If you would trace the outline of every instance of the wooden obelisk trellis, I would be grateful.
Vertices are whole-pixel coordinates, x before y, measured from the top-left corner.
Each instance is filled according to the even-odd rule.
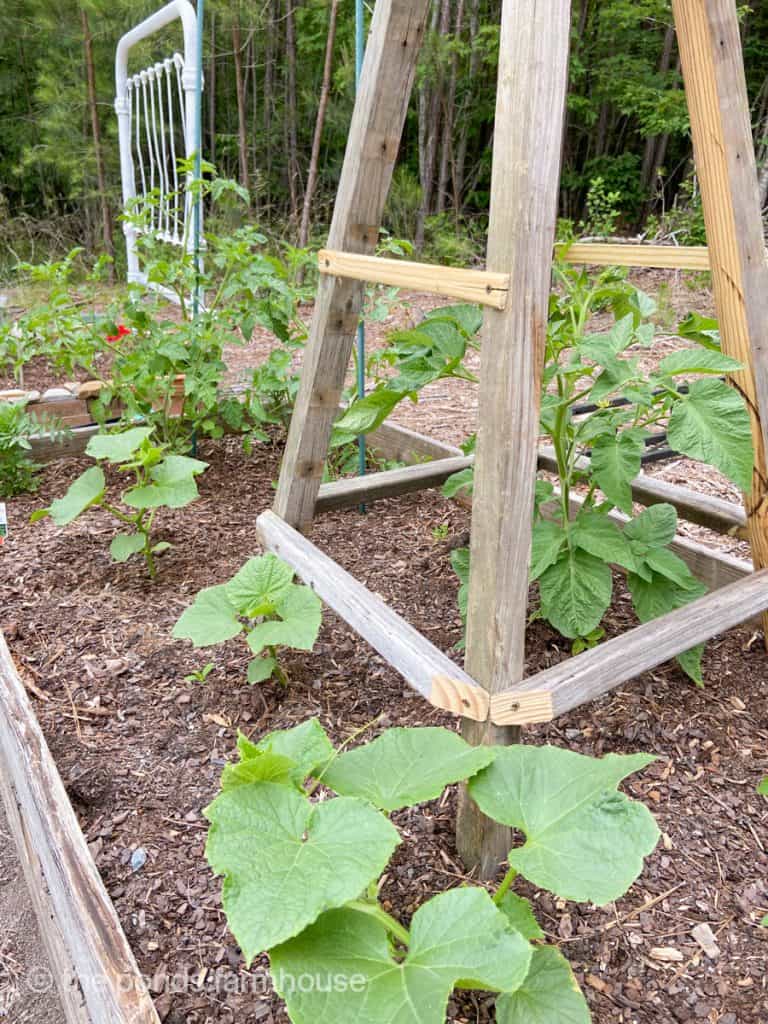
[[[768,504],[765,457],[768,419],[768,280],[735,0],[673,0],[710,249],[582,245],[568,256],[574,262],[652,266],[711,267],[724,349],[747,368],[733,379],[750,407],[755,445],[754,485],[745,502],[755,572],[674,613],[525,680],[524,647],[538,423],[567,78],[570,0],[503,0],[487,271],[458,270],[377,258],[373,255],[407,110],[429,0],[378,0],[328,242],[319,259],[321,275],[312,328],[274,507],[258,519],[263,544],[286,559],[319,595],[379,651],[431,704],[463,716],[465,736],[475,743],[510,742],[520,724],[545,721],[609,690],[716,633],[768,610]],[[360,313],[365,281],[394,284],[483,303],[486,308],[483,336],[479,426],[473,507],[466,671],[462,671],[386,605],[303,537],[317,510],[394,492],[436,485],[459,459],[404,471],[396,480],[386,473],[321,491],[322,473]],[[491,876],[508,852],[509,835],[461,800],[457,841],[464,860]]]

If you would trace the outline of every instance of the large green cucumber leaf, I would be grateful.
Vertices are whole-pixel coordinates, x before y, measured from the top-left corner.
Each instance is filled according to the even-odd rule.
[[[555,564],[546,569],[539,579],[542,612],[549,622],[564,636],[572,639],[587,635],[599,625],[610,603],[612,594],[612,576],[610,567],[602,560],[579,548],[566,548]]]
[[[608,499],[623,512],[631,515],[632,505],[631,481],[641,472],[641,460],[644,450],[644,431],[628,429],[617,433],[603,433],[595,440],[591,457],[591,468],[595,481]]]
[[[323,776],[323,783],[340,794],[365,798],[381,809],[391,811],[439,797],[447,785],[468,779],[490,763],[497,754],[493,747],[472,747],[455,733],[443,728],[391,728],[373,741],[342,754],[333,762]]]
[[[243,626],[238,618],[236,610],[229,598],[226,584],[203,589],[196,595],[194,603],[186,609],[173,628],[172,636],[177,639],[190,639],[196,648],[210,646],[227,641],[242,632]]]
[[[718,379],[704,379],[692,383],[688,393],[674,406],[667,431],[670,444],[675,450],[717,468],[743,491],[748,492],[752,487],[753,447],[749,415],[743,399],[735,389]]]
[[[294,573],[292,568],[273,554],[269,553],[262,556],[250,558],[226,585],[227,594],[232,604],[238,612],[250,618],[256,618],[262,615],[273,614],[278,603],[284,597],[292,583]]]
[[[446,318],[454,320],[469,337],[475,336],[483,325],[483,313],[481,307],[475,304],[461,303],[444,307],[440,307],[426,313],[424,319],[428,321],[434,318]]]
[[[290,729],[272,732],[262,739],[255,746],[242,735],[238,738],[238,746],[242,760],[246,760],[260,752],[269,751],[290,758],[297,766],[298,777],[300,782],[310,775],[317,775],[334,755],[334,748],[318,719],[312,718]]]
[[[121,563],[126,561],[133,555],[143,550],[145,546],[145,537],[141,534],[128,534],[120,533],[113,538],[110,547],[110,555],[115,562]]]
[[[123,501],[129,506],[138,510],[151,509],[166,507],[175,509],[186,507],[199,497],[199,492],[193,476],[188,476],[168,482],[152,482],[148,484],[132,488],[123,493]]]
[[[639,771],[655,759],[649,755],[609,755],[599,760],[549,746],[539,747],[515,746],[502,749],[492,764],[469,781],[469,791],[481,810],[492,819],[521,830],[527,838],[524,845],[510,851],[509,864],[539,887],[550,890],[562,898],[604,904],[623,895],[642,871],[643,859],[654,849],[660,832],[646,807],[616,790],[619,782],[632,772]]]
[[[472,495],[474,491],[474,467],[469,467],[451,475],[446,481],[442,488],[441,494],[447,498],[452,498],[463,491],[465,495]]]
[[[100,467],[94,466],[87,470],[73,482],[63,497],[52,502],[48,511],[55,524],[60,527],[68,525],[75,520],[90,507],[100,502],[104,495],[106,486],[104,474]]]
[[[510,925],[528,940],[542,940],[546,937],[535,916],[530,901],[511,891],[507,891],[499,904],[499,908],[505,915]]]
[[[528,975],[522,986],[513,993],[500,995],[496,1004],[496,1024],[590,1024],[591,1017],[587,1002],[579,987],[568,962],[557,948],[549,946],[535,948]]]
[[[389,820],[362,800],[342,797],[314,805],[293,788],[268,781],[233,787],[221,793],[204,812],[211,823],[205,853],[214,872],[224,876],[222,900],[229,927],[250,964],[254,956],[300,933],[322,913],[356,898],[384,869],[400,840],[396,830]]]
[[[257,655],[266,647],[274,645],[282,645],[306,651],[312,651],[320,629],[322,618],[322,602],[310,587],[290,584],[287,590],[275,605],[275,613],[281,617],[281,621],[272,620],[257,624],[249,633],[247,639],[252,652]]]
[[[150,437],[153,431],[153,427],[135,427],[120,433],[98,434],[91,438],[86,448],[86,453],[96,459],[105,459],[111,463],[116,464],[130,460],[136,451],[146,439]]]
[[[521,935],[511,929],[484,889],[463,887],[438,895],[419,908],[412,918],[410,947],[407,956],[398,963],[392,957],[386,931],[378,921],[351,909],[329,911],[301,935],[271,952],[271,967],[276,989],[284,997],[293,1024],[444,1024],[448,999],[455,985],[500,991],[514,991],[526,979],[533,949]],[[301,992],[300,978],[316,978],[314,990]]]

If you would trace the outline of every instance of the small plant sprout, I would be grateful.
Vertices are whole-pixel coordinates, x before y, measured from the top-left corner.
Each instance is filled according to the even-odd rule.
[[[207,679],[214,667],[214,662],[209,662],[201,668],[193,671],[184,677],[185,682],[205,683]]]
[[[195,647],[207,647],[222,643],[246,631],[246,640],[254,657],[249,664],[247,674],[248,682],[254,684],[274,677],[285,687],[288,683],[288,678],[278,659],[279,649],[284,647],[307,651],[312,651],[322,621],[322,603],[310,587],[293,583],[294,573],[290,566],[271,554],[251,558],[228,583],[204,589],[198,593],[193,604],[183,613],[173,629],[174,638],[191,640]]]
[[[648,809],[617,790],[621,781],[654,760],[643,754],[595,759],[553,747],[472,747],[456,734],[443,728],[393,728],[363,746],[336,751],[318,721],[313,719],[289,730],[271,733],[255,744],[241,735],[238,740],[239,762],[224,767],[220,793],[204,813],[211,823],[205,853],[214,873],[223,876],[223,905],[229,927],[248,961],[267,951],[275,985],[294,1024],[444,1024],[448,1001],[454,989],[478,989],[496,993],[496,1024],[590,1024],[590,1012],[569,964],[558,948],[547,944],[531,903],[512,889],[518,876],[562,899],[604,904],[623,896],[642,871],[644,858],[654,850],[660,833]],[[469,795],[487,816],[522,833],[525,841],[509,851],[507,872],[494,894],[479,885],[464,885],[425,899],[406,926],[379,902],[380,880],[402,838],[389,816],[394,811],[439,798],[447,785],[468,780]],[[311,798],[320,782],[337,796],[314,802]],[[291,982],[304,977],[323,979],[319,986],[297,986]]]
[[[115,536],[110,545],[110,553],[114,561],[123,562],[135,554],[141,554],[145,559],[150,576],[154,578],[156,574],[155,556],[171,547],[167,542],[153,542],[152,533],[157,512],[162,508],[178,509],[187,506],[199,496],[195,478],[207,468],[207,463],[184,456],[168,454],[164,447],[152,444],[152,427],[136,427],[118,434],[98,434],[90,440],[85,452],[98,461],[103,461],[132,477],[131,484],[121,493],[121,507],[110,502],[106,497],[107,485],[103,469],[98,465],[87,470],[73,482],[66,494],[52,503],[49,508],[36,511],[30,519],[34,522],[49,515],[58,527],[69,525],[91,509],[100,508],[110,513],[126,529]]]
[[[432,528],[432,537],[435,542],[440,542],[446,540],[449,534],[450,528],[448,522],[443,522]]]

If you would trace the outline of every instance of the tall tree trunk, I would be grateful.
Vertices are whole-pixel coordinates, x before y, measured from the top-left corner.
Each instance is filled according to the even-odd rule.
[[[437,199],[437,213],[443,212],[448,194],[449,176],[454,184],[453,195],[454,212],[457,222],[460,213],[455,186],[455,174],[450,174],[454,167],[454,136],[455,108],[458,72],[458,56],[457,49],[463,27],[464,0],[457,0],[457,4],[453,37],[454,44],[451,59],[448,87],[443,107],[441,155]]]
[[[215,11],[211,15],[210,40],[210,54],[207,77],[205,84],[208,101],[208,157],[214,165],[216,161],[216,20]]]
[[[480,20],[480,0],[471,0],[469,23],[470,55],[468,73],[468,80],[467,99],[463,102],[457,119],[459,124],[459,136],[455,161],[454,174],[454,190],[463,202],[464,189],[466,177],[466,164],[469,136],[470,119],[468,115],[471,99],[480,64],[481,51],[477,43]]]
[[[258,162],[258,120],[259,116],[258,101],[258,81],[256,69],[256,33],[252,25],[249,30],[247,50],[246,81],[246,91],[250,91],[251,99],[251,131],[250,164],[252,168],[252,202],[258,207],[262,184],[262,178]]]
[[[239,17],[236,17],[232,27],[232,36],[236,92],[237,112],[238,118],[239,180],[242,187],[248,189],[250,183],[249,176],[248,145],[246,121],[246,109],[245,88],[242,64],[242,41]]]
[[[114,280],[114,249],[112,233],[112,218],[107,191],[96,90],[92,38],[86,10],[81,6],[80,11],[86,71],[88,104],[90,116],[101,216],[104,251],[113,261],[110,270],[110,279]]]
[[[286,0],[285,28],[286,38],[285,42],[286,52],[286,128],[288,155],[288,178],[290,202],[290,218],[293,225],[298,221],[299,198],[298,200],[299,181],[297,126],[296,69],[297,62],[294,13],[294,0]]]
[[[299,238],[299,248],[307,247],[309,234],[311,207],[318,175],[319,161],[323,129],[330,93],[334,48],[339,0],[331,0],[323,76],[311,155],[304,198]]]
[[[442,76],[439,67],[435,71],[435,80],[429,85],[424,81],[419,99],[419,112],[421,201],[417,219],[415,243],[417,249],[421,250],[424,244],[426,220],[432,209],[439,128],[441,80]],[[439,29],[441,35],[447,34],[449,23],[449,0],[436,0],[433,8],[431,30],[434,35]]]
[[[265,191],[264,200],[268,212],[271,206],[272,142],[272,118],[274,98],[274,41],[275,13],[274,8],[275,0],[269,0],[268,9],[268,19],[265,29],[264,85],[263,98],[263,127],[266,153],[264,159]]]
[[[658,158],[659,144],[659,136],[650,136],[646,141],[645,149],[641,173],[641,189],[644,194],[652,190],[660,163]],[[674,44],[676,36],[674,24],[669,24],[665,36],[662,53],[659,65],[659,73],[660,77],[665,75],[669,72]],[[664,143],[664,151],[666,151],[666,143]]]

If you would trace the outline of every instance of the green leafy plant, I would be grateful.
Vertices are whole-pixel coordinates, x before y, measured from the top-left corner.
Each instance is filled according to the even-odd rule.
[[[476,336],[483,319],[477,307],[470,305],[457,305],[437,309],[428,313],[416,328],[389,333],[387,347],[376,356],[376,366],[395,368],[395,375],[381,375],[376,387],[363,398],[356,398],[334,426],[331,444],[337,446],[354,440],[358,435],[370,433],[379,427],[399,403],[407,398],[416,401],[420,390],[428,384],[441,379],[451,377],[477,382],[477,378],[463,364],[468,348],[478,348]]]
[[[751,488],[753,450],[749,417],[743,398],[720,377],[741,369],[739,362],[721,353],[715,322],[688,316],[679,329],[694,345],[664,357],[653,374],[644,373],[634,352],[653,343],[655,302],[612,269],[593,279],[584,271],[558,263],[555,271],[561,289],[551,297],[540,430],[551,438],[557,466],[558,488],[546,481],[537,482],[530,579],[538,581],[542,616],[565,637],[574,640],[574,654],[591,646],[601,638],[601,623],[613,596],[612,565],[624,569],[633,605],[641,622],[647,622],[703,596],[705,589],[670,547],[676,533],[677,511],[669,504],[654,505],[634,517],[631,482],[640,471],[645,444],[653,427],[664,423],[671,446],[678,452],[716,467],[745,492]],[[702,645],[677,658],[684,671],[700,686]],[[443,491],[448,497],[472,487],[472,470],[450,478]],[[611,329],[599,334],[589,332],[590,318],[598,311],[614,315]],[[466,565],[462,562],[461,585],[465,586]],[[591,411],[576,413],[575,407],[584,406]]]
[[[566,959],[555,946],[546,945],[531,903],[512,889],[518,876],[565,899],[603,904],[620,897],[640,874],[644,858],[654,850],[660,832],[647,809],[616,790],[622,779],[653,761],[652,756],[609,756],[599,760],[551,747],[471,747],[455,734],[442,728],[391,729],[364,746],[337,752],[319,723],[312,719],[290,730],[271,733],[255,744],[241,735],[238,741],[239,761],[224,768],[220,793],[205,812],[211,824],[205,853],[213,870],[224,877],[223,904],[228,923],[248,962],[264,950],[269,953],[273,980],[295,1024],[442,1024],[453,989],[482,989],[497,993],[496,1018],[500,1024],[588,1024],[591,1015]],[[508,872],[494,893],[472,884],[432,896],[415,911],[408,929],[379,902],[380,879],[401,839],[388,814],[440,796],[447,785],[469,779],[469,794],[485,814],[524,833],[524,842],[510,850]],[[317,803],[311,799],[320,783],[337,795]]]
[[[39,510],[31,517],[33,522],[49,515],[59,528],[68,525],[92,509],[100,508],[111,514],[125,529],[114,537],[110,546],[110,554],[115,562],[125,562],[133,555],[140,554],[144,557],[150,577],[156,576],[156,556],[172,547],[167,541],[154,542],[152,534],[157,512],[162,508],[176,509],[186,507],[199,496],[195,478],[207,468],[207,463],[191,458],[170,453],[162,446],[152,442],[152,427],[136,427],[121,433],[95,435],[88,443],[86,453],[99,462],[105,462],[132,478],[130,485],[121,492],[121,508],[108,500],[105,472],[99,464],[90,468],[74,481],[64,496],[54,501],[49,508]]]
[[[208,677],[213,670],[214,666],[214,662],[209,662],[201,668],[193,671],[184,677],[185,682],[190,682],[205,683]]]
[[[32,445],[31,440],[33,436],[44,432],[49,434],[52,441],[63,441],[69,432],[53,417],[36,418],[27,413],[25,401],[14,402],[0,401],[0,498],[10,498],[23,493],[37,490],[37,472],[41,467],[31,456]]]
[[[279,649],[286,648],[311,651],[317,638],[322,620],[322,603],[311,588],[293,583],[294,573],[291,567],[272,554],[249,559],[228,583],[204,589],[198,593],[193,604],[183,613],[173,629],[174,638],[191,640],[195,647],[207,647],[222,643],[246,631],[246,641],[254,657],[249,663],[247,673],[248,683],[264,682],[274,676],[283,686],[288,684],[288,676],[278,660]]]
[[[94,417],[103,427],[117,420],[126,428],[140,421],[153,427],[158,440],[180,454],[189,450],[191,437],[220,437],[227,431],[244,433],[248,449],[257,440],[264,440],[263,423],[287,421],[297,385],[290,369],[290,349],[302,346],[307,332],[298,310],[304,294],[295,277],[304,251],[288,249],[285,261],[273,252],[266,236],[249,224],[223,234],[207,232],[202,270],[187,247],[171,247],[145,229],[157,215],[158,193],[140,199],[126,217],[139,230],[138,248],[148,283],[175,297],[180,315],[171,317],[149,302],[144,285],[130,285],[126,293],[96,316],[90,311],[100,271],[96,269],[83,281],[82,294],[73,295],[73,278],[80,250],[74,250],[63,262],[19,266],[19,274],[45,290],[45,300],[36,302],[19,320],[0,323],[0,355],[21,379],[25,362],[44,354],[55,368],[71,375],[80,370],[102,384],[98,397],[89,404]],[[256,373],[244,401],[221,393],[226,370],[224,346],[249,341],[257,324],[274,333],[281,346]],[[213,176],[208,180],[191,182],[191,192],[216,208],[247,200],[247,195],[236,183]],[[203,299],[196,310],[193,294]]]
[[[18,263],[15,268],[16,279],[26,284],[30,297],[25,310],[18,318],[0,318],[0,365],[5,365],[23,388],[25,365],[36,358],[45,357],[54,370],[71,377],[79,366],[96,365],[107,348],[104,339],[104,326],[110,318],[90,312],[97,297],[108,262],[103,256],[86,272],[82,263],[82,247],[71,250],[63,259],[36,264]]]

